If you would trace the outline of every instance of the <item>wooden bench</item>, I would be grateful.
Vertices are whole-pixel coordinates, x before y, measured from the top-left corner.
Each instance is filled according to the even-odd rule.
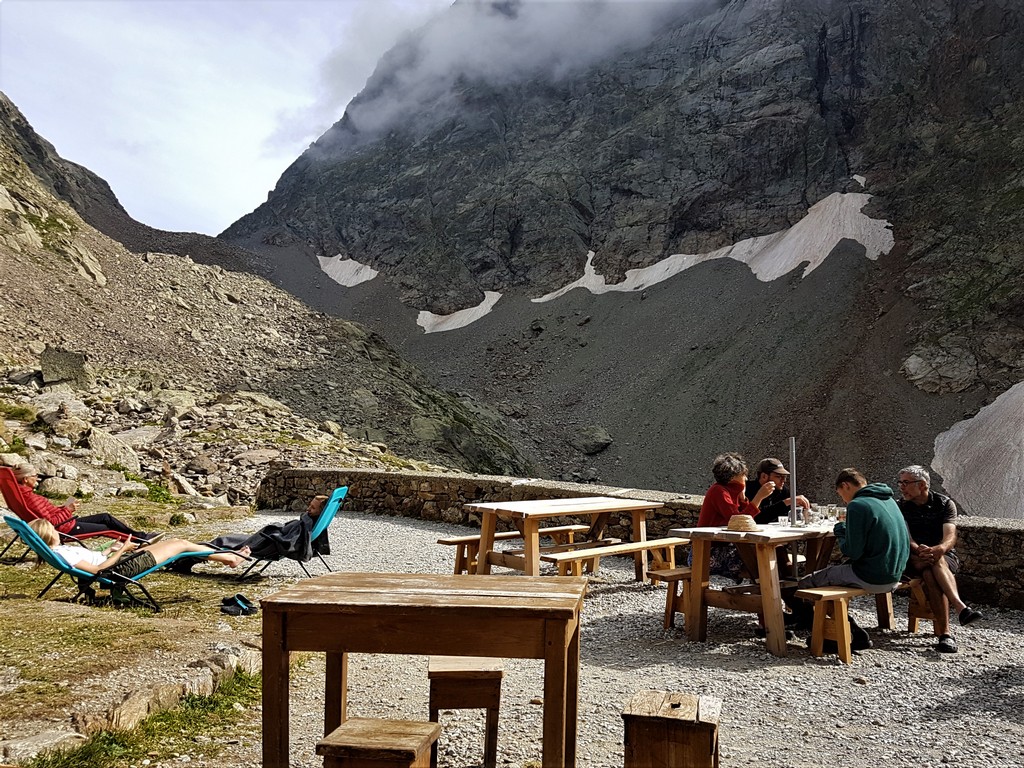
[[[458,575],[465,573],[475,573],[479,551],[480,535],[469,535],[438,539],[437,544],[456,546],[456,552],[454,569],[453,574]],[[558,544],[567,544],[572,542],[575,534],[588,532],[591,526],[580,524],[548,527],[540,530],[540,536],[552,538]],[[494,541],[522,539],[522,533],[514,531],[495,532]]]
[[[795,593],[797,597],[814,602],[814,612],[811,642],[811,654],[818,657],[823,656],[823,646],[826,639],[833,640],[837,643],[839,659],[848,665],[852,661],[851,635],[848,617],[848,606],[850,598],[870,595],[875,597],[879,628],[892,629],[894,622],[892,592],[876,594],[856,587],[836,586],[821,587],[800,589]]]
[[[316,753],[324,757],[324,768],[429,768],[432,746],[441,733],[441,727],[437,723],[416,721],[352,718],[344,722],[316,744]]]
[[[675,546],[689,544],[689,539],[673,537],[666,538],[606,545],[563,552],[550,552],[541,554],[541,560],[557,564],[559,575],[581,576],[584,562],[592,573],[596,572],[601,557],[648,551],[652,553],[653,559],[652,567],[656,570],[675,569]]]
[[[683,566],[675,568],[658,570],[649,570],[648,575],[652,580],[663,581],[667,586],[667,592],[665,614],[663,626],[666,630],[675,627],[675,613],[685,613],[685,608],[692,572],[692,568]]]

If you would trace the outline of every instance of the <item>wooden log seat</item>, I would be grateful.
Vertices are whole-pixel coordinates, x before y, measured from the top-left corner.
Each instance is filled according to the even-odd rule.
[[[569,575],[578,576],[582,575],[582,566],[586,563],[590,572],[596,572],[600,558],[613,555],[630,554],[642,551],[652,552],[653,561],[651,567],[656,570],[675,569],[675,547],[689,543],[689,539],[677,537],[667,537],[665,538],[607,545],[565,552],[553,552],[541,554],[541,560],[557,564],[559,575]]]
[[[497,756],[497,741],[502,679],[504,674],[501,659],[478,657],[430,656],[428,662],[428,676],[430,683],[429,703],[430,721],[438,722],[441,709],[486,709],[486,728],[483,767],[496,768]],[[431,767],[437,768],[437,743],[431,749]]]
[[[654,766],[685,766],[689,768],[719,768],[719,749],[718,732],[722,701],[714,697],[650,690],[637,692],[627,704],[622,714],[624,722],[624,768],[650,768]]]
[[[378,719],[352,718],[344,722],[316,745],[316,753],[324,757],[324,768],[429,768],[432,747],[441,733],[441,726],[434,722]]]
[[[648,570],[648,576],[654,581],[664,581],[667,586],[667,592],[665,613],[663,625],[666,630],[675,627],[675,613],[681,613],[685,615],[685,609],[692,571],[690,567],[685,567],[657,570]]]
[[[479,551],[480,535],[468,535],[464,536],[439,538],[436,543],[457,547],[453,574],[475,573]],[[539,530],[541,536],[551,538],[557,546],[571,543],[577,533],[586,533],[591,527],[583,524],[553,526]],[[511,531],[495,532],[494,541],[514,540],[522,538],[522,534],[516,530]]]

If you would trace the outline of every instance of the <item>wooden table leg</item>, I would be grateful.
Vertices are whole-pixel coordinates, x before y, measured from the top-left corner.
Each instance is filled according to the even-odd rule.
[[[776,549],[775,545],[769,544],[757,544],[758,572],[766,634],[766,640],[769,651],[776,656],[786,656],[788,652],[786,641]]]
[[[539,520],[535,518],[526,518],[523,522],[524,552],[525,558],[525,574],[531,576],[540,576],[540,568]]]
[[[685,624],[688,637],[693,640],[702,642],[706,640],[707,632],[707,606],[705,600],[705,590],[709,588],[710,580],[710,559],[711,543],[703,539],[695,538],[691,540],[692,564],[691,580]]]
[[[542,761],[543,768],[561,768],[566,765],[567,737],[568,733],[567,718],[567,694],[569,650],[571,640],[566,621],[549,620],[545,622],[545,656]]]
[[[347,719],[347,686],[348,682],[347,653],[327,652],[326,657],[325,692],[325,714],[324,731],[325,737]]]
[[[576,621],[572,629],[572,634],[569,645],[567,661],[565,745],[565,765],[569,768],[576,765],[576,748],[578,721],[578,701],[580,650],[580,623]]]
[[[491,573],[491,566],[489,560],[489,554],[494,548],[494,537],[496,526],[497,517],[495,512],[491,510],[482,510],[481,527],[476,573],[485,575]]]
[[[641,541],[647,541],[646,520],[647,510],[639,510],[632,513],[632,538],[634,542]],[[639,551],[634,553],[635,565],[635,580],[639,582],[645,582],[647,579],[647,551]]]
[[[289,768],[289,655],[285,642],[285,616],[282,612],[268,610],[263,613],[262,674],[262,755],[264,768]]]

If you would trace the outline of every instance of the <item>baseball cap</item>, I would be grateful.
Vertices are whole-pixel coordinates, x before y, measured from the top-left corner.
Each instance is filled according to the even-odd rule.
[[[789,475],[790,473],[779,459],[775,458],[765,458],[758,464],[758,474],[763,473],[767,474],[776,473],[783,475]]]

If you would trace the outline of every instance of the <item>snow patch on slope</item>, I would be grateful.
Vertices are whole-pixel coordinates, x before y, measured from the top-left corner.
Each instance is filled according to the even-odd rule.
[[[651,266],[627,271],[623,282],[609,284],[593,267],[594,252],[589,253],[582,277],[555,291],[533,300],[538,303],[553,300],[576,288],[584,288],[595,294],[639,291],[670,278],[695,265],[716,259],[730,258],[747,264],[758,279],[768,282],[786,274],[803,262],[809,262],[801,275],[805,277],[820,265],[842,239],[853,239],[865,246],[867,258],[873,260],[892,249],[895,241],[888,221],[870,218],[861,212],[871,196],[863,193],[834,193],[812,206],[805,217],[792,227],[777,233],[748,239],[706,254],[675,254]]]
[[[417,320],[417,324],[424,329],[425,333],[448,331],[463,327],[481,318],[490,312],[502,295],[500,292],[486,291],[484,299],[479,305],[465,309],[446,315],[439,315],[426,311],[420,311]]]
[[[363,264],[351,259],[345,259],[339,254],[333,257],[318,257],[319,264],[322,271],[335,282],[346,287],[352,287],[371,280],[380,273],[368,265]]]
[[[935,438],[933,467],[942,477],[948,493],[973,515],[984,517],[1024,519],[1024,382],[1020,382],[1005,392],[989,405],[981,409],[973,418],[959,422]]]

